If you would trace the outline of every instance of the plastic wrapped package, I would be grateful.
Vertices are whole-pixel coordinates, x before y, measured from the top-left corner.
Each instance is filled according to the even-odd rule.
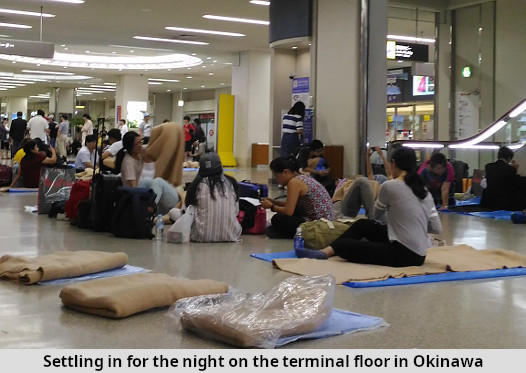
[[[38,196],[38,214],[47,214],[50,210],[53,202],[68,201],[72,187],[75,182],[75,169],[71,168],[58,168],[42,167],[40,176]]]
[[[182,328],[208,338],[218,340],[239,347],[251,347],[274,348],[279,338],[307,333],[315,330],[320,327],[331,314],[335,287],[335,279],[331,274],[321,276],[293,276],[280,283],[267,292],[251,294],[232,294],[201,296],[181,299],[174,304],[169,311]]]

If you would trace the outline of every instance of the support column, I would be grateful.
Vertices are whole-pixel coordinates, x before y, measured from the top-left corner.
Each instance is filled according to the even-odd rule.
[[[239,165],[244,166],[250,166],[251,162],[251,149],[252,143],[269,143],[270,123],[270,53],[266,52],[248,52],[241,53],[239,66],[232,66],[232,86],[231,93],[235,96],[234,133],[234,155]]]
[[[19,111],[21,111],[24,115],[27,120],[31,117],[30,116],[28,112],[28,101],[26,97],[18,97],[10,96],[12,97],[7,97],[6,104],[6,113],[9,117],[10,118]]]
[[[127,123],[129,123],[129,128],[137,128],[143,119],[143,113],[149,110],[148,97],[148,80],[146,76],[132,75],[122,75],[118,81],[116,87],[116,109],[115,122],[117,123],[119,119],[126,119]]]

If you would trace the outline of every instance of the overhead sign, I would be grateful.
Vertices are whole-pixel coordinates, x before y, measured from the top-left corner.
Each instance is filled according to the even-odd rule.
[[[0,39],[0,54],[13,55],[23,56],[28,57],[43,58],[47,58],[52,59],[54,56],[54,44],[50,43],[35,41],[30,41],[7,39]]]
[[[390,40],[388,40],[386,48],[386,55],[387,59],[396,60],[404,60],[424,62],[428,62],[429,46],[424,44],[402,43]]]

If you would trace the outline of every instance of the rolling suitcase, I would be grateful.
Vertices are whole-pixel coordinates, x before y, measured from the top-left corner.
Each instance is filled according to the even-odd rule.
[[[263,184],[253,183],[248,180],[244,180],[238,183],[238,191],[240,197],[248,197],[255,198],[259,199],[264,197],[268,197],[268,186]]]
[[[94,175],[91,189],[92,197],[91,195],[92,205],[90,215],[93,229],[98,232],[103,232],[110,231],[111,218],[114,208],[118,201],[119,194],[117,188],[122,185],[122,181],[120,175],[106,174],[99,174]]]

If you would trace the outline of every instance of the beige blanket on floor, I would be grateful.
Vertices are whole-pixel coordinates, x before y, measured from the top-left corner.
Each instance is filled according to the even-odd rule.
[[[166,274],[158,273],[140,273],[117,277],[100,279],[69,285],[62,289],[59,296],[66,307],[82,312],[112,318],[122,318],[153,308],[170,306],[178,300],[183,298],[202,295],[225,293],[228,291],[228,284],[207,279],[194,280],[183,278],[172,277]]]
[[[73,251],[71,252],[59,252],[34,258],[29,258],[6,255],[0,258],[0,279],[16,280],[25,284],[33,284],[41,281],[74,277],[108,270],[122,267],[127,264],[128,256],[122,252],[112,253],[96,251]]]
[[[398,278],[421,275],[442,273],[450,271],[458,272],[486,270],[507,268],[526,267],[526,256],[512,251],[499,249],[485,250],[477,250],[467,245],[458,245],[454,246],[445,246],[430,248],[424,264],[420,266],[403,267],[399,268],[375,265],[351,263],[338,257],[333,257],[328,260],[304,259],[273,259],[273,265],[282,270],[302,275],[313,275],[332,274],[336,279],[337,284],[360,281],[365,282],[384,280],[391,277]]]
[[[147,155],[151,157],[155,162],[155,177],[160,177],[166,180],[175,186],[179,186],[182,182],[184,147],[185,144],[183,130],[180,124],[173,122],[168,122],[152,127],[151,136],[146,151]]]

